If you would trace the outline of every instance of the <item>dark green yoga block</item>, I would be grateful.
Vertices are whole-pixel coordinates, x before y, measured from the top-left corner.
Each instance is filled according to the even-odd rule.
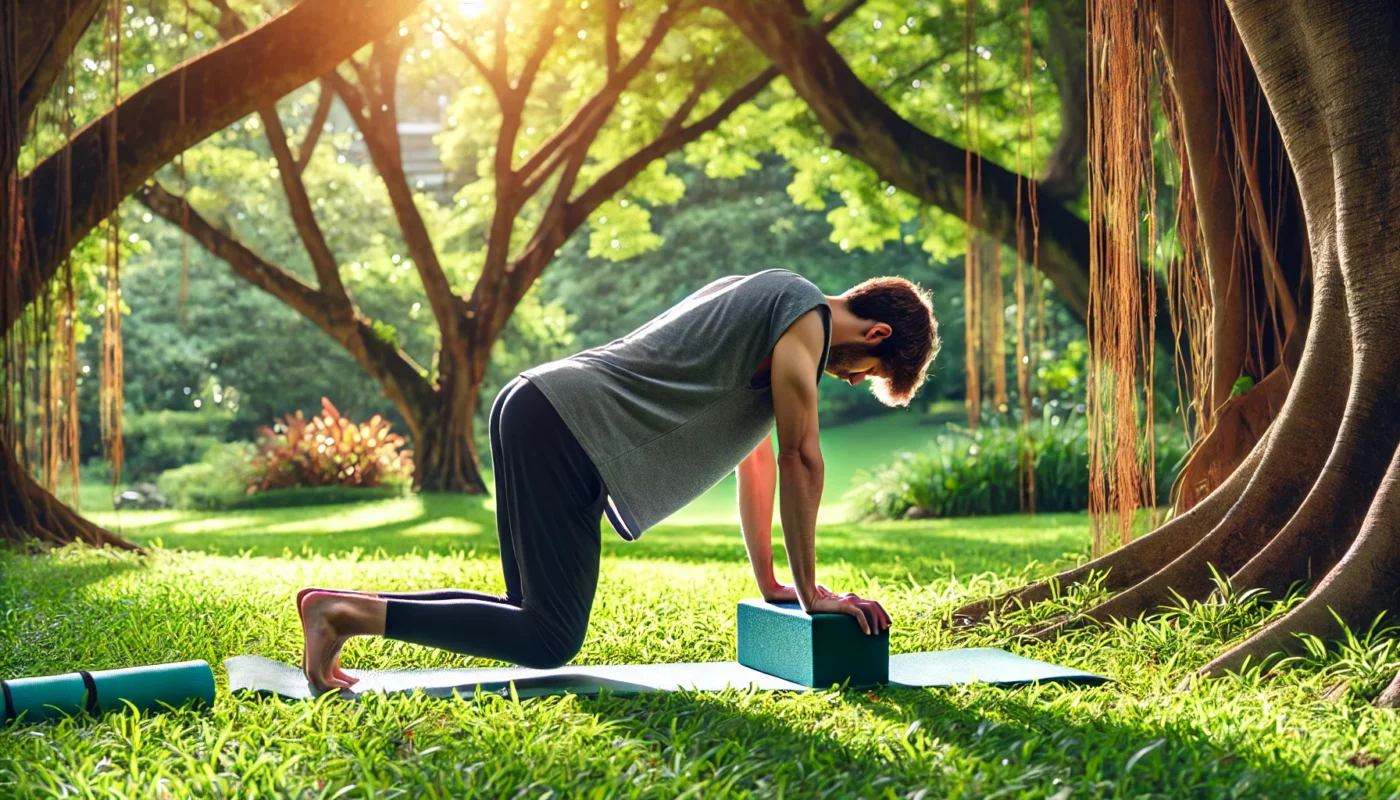
[[[889,631],[873,635],[863,633],[857,620],[845,614],[808,614],[795,604],[771,604],[759,599],[739,602],[737,622],[737,659],[740,664],[808,687],[823,688],[847,682],[852,687],[887,683],[889,668]]]

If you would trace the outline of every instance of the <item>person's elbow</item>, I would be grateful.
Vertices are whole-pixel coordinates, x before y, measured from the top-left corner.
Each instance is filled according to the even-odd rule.
[[[824,461],[819,448],[803,446],[779,453],[778,464],[780,471],[788,474],[799,475],[810,480],[819,481],[824,478]]]

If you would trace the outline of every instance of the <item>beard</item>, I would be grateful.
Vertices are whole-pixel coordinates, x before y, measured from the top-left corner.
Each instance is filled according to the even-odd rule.
[[[839,378],[843,378],[855,372],[854,366],[870,357],[870,348],[860,344],[839,344],[830,346],[825,371]]]

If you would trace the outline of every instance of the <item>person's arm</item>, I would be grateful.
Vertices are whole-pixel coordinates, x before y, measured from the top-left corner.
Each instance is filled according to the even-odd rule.
[[[782,586],[776,579],[773,568],[771,535],[773,506],[777,478],[776,463],[770,439],[766,438],[736,468],[740,525],[757,586],[765,600],[772,602],[779,599],[791,602],[795,597],[778,598]]]
[[[808,612],[818,598],[815,574],[815,525],[824,482],[824,465],[819,442],[817,378],[821,352],[825,336],[824,322],[815,309],[803,316],[786,331],[774,348],[771,369],[771,382],[779,450],[780,512],[786,549],[798,602]]]
[[[819,590],[815,576],[815,529],[824,481],[824,467],[819,440],[817,380],[822,349],[825,344],[825,325],[817,310],[803,316],[787,330],[776,345],[772,356],[771,379],[779,452],[780,511],[787,554],[798,602],[807,613],[844,613],[856,618],[865,634],[873,634],[890,627],[890,618],[878,602],[851,594],[835,595]]]
[[[767,602],[788,603],[799,602],[794,587],[778,581],[773,568],[772,521],[775,491],[777,483],[777,467],[770,437],[759,444],[737,467],[738,499],[741,529],[756,583],[761,595]],[[829,594],[828,590],[819,584],[817,590],[819,595]]]

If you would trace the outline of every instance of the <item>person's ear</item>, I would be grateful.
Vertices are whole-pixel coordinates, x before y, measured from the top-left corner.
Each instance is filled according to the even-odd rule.
[[[873,325],[864,335],[864,342],[871,347],[877,345],[888,338],[892,333],[892,327],[886,323],[880,322]]]

